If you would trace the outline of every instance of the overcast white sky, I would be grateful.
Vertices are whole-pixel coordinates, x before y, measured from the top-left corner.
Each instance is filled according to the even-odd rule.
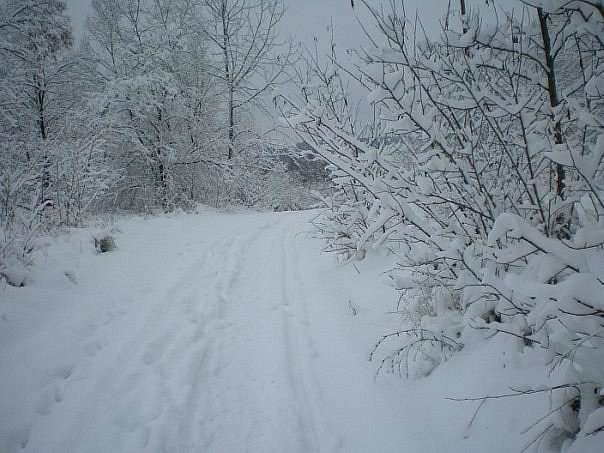
[[[327,27],[333,19],[338,47],[342,49],[357,47],[364,42],[363,38],[355,19],[355,13],[362,14],[364,9],[360,4],[360,0],[355,0],[357,4],[354,11],[351,7],[351,0],[285,0],[287,12],[284,18],[282,30],[284,35],[290,35],[296,40],[311,44],[315,35],[322,41],[328,39]],[[447,0],[404,0],[410,14],[418,9],[423,21],[428,27],[435,27],[446,8]],[[68,11],[72,18],[75,35],[80,36],[85,25],[85,18],[90,12],[90,0],[66,0]],[[378,4],[382,0],[370,0],[371,3]]]

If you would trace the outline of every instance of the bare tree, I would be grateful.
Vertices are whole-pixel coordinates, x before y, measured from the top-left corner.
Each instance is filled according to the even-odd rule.
[[[214,56],[213,75],[223,82],[225,90],[228,136],[228,159],[232,159],[239,132],[237,128],[240,121],[240,112],[260,100],[263,94],[280,82],[293,55],[293,47],[280,42],[277,29],[284,13],[283,0],[202,0],[206,18],[203,31],[214,48]]]

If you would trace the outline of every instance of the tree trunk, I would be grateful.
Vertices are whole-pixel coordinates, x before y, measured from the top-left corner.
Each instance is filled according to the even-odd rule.
[[[552,53],[548,24],[547,25],[548,14],[544,12],[542,8],[537,8],[538,15],[543,44],[544,58],[547,71],[547,87],[550,104],[553,110],[560,103],[557,90],[556,71],[554,57]],[[556,172],[557,176],[556,187],[556,194],[562,199],[565,186],[565,168],[561,165],[556,163]],[[554,125],[554,144],[562,144],[563,140],[560,121],[556,121]]]
[[[227,7],[226,1],[223,0],[221,7],[221,14],[223,38],[223,51],[225,71],[225,79],[227,84],[228,96],[228,113],[228,160],[232,160],[234,153],[234,87],[232,79],[233,75],[230,69],[229,58],[229,39],[228,35],[229,31],[227,13],[226,7]]]
[[[235,128],[234,119],[234,96],[232,84],[229,87],[228,114],[229,118],[228,119],[229,123],[228,124],[229,129],[228,132],[228,160],[232,159],[234,152],[234,126]]]
[[[168,195],[168,189],[166,173],[165,167],[161,159],[160,151],[158,151],[158,176],[161,194],[161,201],[163,210],[168,210],[169,206]]]
[[[464,34],[468,31],[467,27],[466,8],[465,0],[460,0],[460,5],[462,21],[462,29]]]
[[[39,203],[41,204],[46,203],[48,196],[47,192],[50,186],[50,160],[47,147],[45,143],[47,139],[47,126],[45,110],[46,93],[42,82],[43,78],[40,74],[36,73],[34,75],[35,97],[38,109],[38,119],[37,119],[40,136],[43,143],[43,155],[40,196]]]

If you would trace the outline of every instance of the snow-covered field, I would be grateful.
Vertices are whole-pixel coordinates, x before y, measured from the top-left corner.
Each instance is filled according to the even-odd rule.
[[[414,382],[389,375],[375,377],[377,364],[368,361],[368,354],[377,338],[397,326],[397,317],[390,314],[396,302],[392,290],[377,283],[387,257],[371,256],[353,266],[337,266],[332,256],[321,254],[321,241],[313,238],[308,221],[314,213],[203,212],[151,218],[129,218],[118,221],[117,251],[97,255],[91,242],[91,230],[83,229],[55,237],[39,257],[29,285],[24,288],[0,287],[0,452],[70,453],[169,452],[490,452],[520,452],[536,433],[520,433],[548,410],[540,397],[488,400],[474,417],[480,402],[452,402],[445,397],[467,397],[506,392],[510,383],[532,384],[542,364],[503,357],[495,340],[478,350],[464,350],[425,379]]]

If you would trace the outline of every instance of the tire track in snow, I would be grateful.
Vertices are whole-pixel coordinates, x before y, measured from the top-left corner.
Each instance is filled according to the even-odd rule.
[[[292,261],[289,251],[292,246],[291,236],[287,232],[287,228],[282,231],[281,244],[281,293],[283,302],[282,319],[283,335],[286,348],[286,361],[288,377],[298,410],[297,415],[302,452],[320,452],[321,450],[316,419],[316,413],[314,409],[307,390],[308,383],[305,378],[305,369],[308,365],[308,358],[302,349],[300,343],[300,337],[294,317],[298,307],[301,303],[300,299],[301,293],[292,291],[292,284],[299,276],[297,269],[293,270]]]
[[[169,269],[167,283],[158,279],[159,288],[140,295],[141,299],[122,320],[100,327],[93,336],[107,345],[88,360],[86,373],[90,376],[79,390],[78,397],[84,402],[66,419],[71,420],[56,437],[61,448],[52,452],[78,451],[79,446],[87,446],[87,453],[105,452],[107,448],[117,452],[148,452],[248,451],[262,453],[286,451],[308,453],[321,451],[322,424],[313,387],[308,336],[297,324],[309,322],[303,311],[303,289],[296,281],[298,271],[296,251],[291,249],[290,221],[284,216],[271,216],[270,223],[253,220],[251,233],[249,221],[228,231],[235,235],[228,238],[222,231],[215,242],[203,244],[199,258],[189,255],[181,271]],[[121,329],[115,340],[110,337],[115,328]],[[220,448],[232,445],[239,448],[225,450]]]
[[[299,232],[289,231],[285,241],[290,245],[287,250],[289,259],[291,263],[289,277],[296,296],[296,305],[299,321],[296,325],[295,330],[306,352],[304,365],[301,369],[306,388],[311,389],[308,400],[314,417],[317,430],[316,434],[321,441],[319,451],[331,452],[346,451],[343,437],[335,429],[332,422],[322,415],[326,413],[321,406],[322,396],[322,387],[315,368],[315,358],[319,356],[319,351],[310,331],[311,319],[308,308],[309,303],[305,281],[305,277],[300,270],[300,257],[298,249],[298,238]]]
[[[133,381],[130,385],[135,396],[134,401],[144,400],[152,409],[151,416],[118,419],[118,424],[137,435],[122,432],[125,451],[133,451],[139,448],[149,451],[196,451],[200,446],[208,446],[211,435],[198,439],[195,423],[211,426],[216,408],[206,397],[203,405],[203,387],[219,368],[221,331],[225,328],[224,318],[225,306],[228,301],[228,289],[234,282],[239,274],[241,257],[249,246],[264,231],[262,227],[244,237],[215,242],[166,293],[159,309],[150,315],[150,320],[136,337],[147,339],[141,360],[151,369],[142,376],[135,368]],[[132,405],[126,410],[136,412],[138,406]],[[145,384],[142,391],[136,388]]]
[[[153,365],[160,360],[174,331],[164,329],[177,307],[176,303],[184,294],[196,291],[190,284],[201,269],[204,269],[208,258],[217,245],[213,245],[199,258],[188,265],[186,271],[156,297],[152,305],[139,326],[134,328],[128,339],[118,346],[112,357],[107,357],[109,347],[95,357],[88,367],[92,371],[99,365],[103,367],[100,373],[96,373],[97,378],[91,382],[87,392],[90,404],[85,407],[75,419],[77,424],[71,427],[66,436],[64,451],[68,451],[81,441],[80,433],[94,433],[96,424],[112,425],[116,443],[121,444],[133,451],[149,446],[150,441],[147,427],[161,416],[165,408],[161,388],[161,379],[153,369]],[[114,395],[120,395],[120,400],[115,400]],[[161,350],[154,350],[153,346],[159,346]],[[144,365],[151,368],[146,372]],[[107,325],[109,333],[112,326]],[[99,444],[99,451],[103,451]]]
[[[199,275],[205,278],[197,281],[194,286],[195,290],[189,297],[187,303],[183,304],[186,312],[184,319],[188,320],[189,324],[178,323],[173,329],[181,330],[179,341],[173,343],[165,359],[158,364],[161,374],[163,391],[169,403],[169,407],[159,430],[159,443],[162,451],[174,451],[180,444],[181,448],[176,451],[185,451],[182,446],[191,443],[190,436],[184,427],[190,423],[189,418],[194,415],[195,408],[194,403],[197,398],[197,381],[204,378],[210,351],[213,345],[211,333],[212,329],[211,325],[214,319],[212,299],[214,295],[206,290],[212,286],[216,273],[207,274],[207,266],[214,263],[207,263],[204,273]],[[222,250],[227,246],[224,240],[215,244],[208,256],[209,259],[215,258],[216,250]]]
[[[217,365],[216,350],[220,349],[220,332],[227,326],[223,323],[224,305],[227,301],[226,288],[233,283],[239,273],[238,262],[246,247],[246,242],[252,242],[264,229],[260,228],[243,241],[238,236],[233,240],[223,240],[215,243],[205,254],[204,265],[197,269],[196,275],[201,279],[191,278],[192,283],[188,291],[184,291],[171,302],[184,311],[180,316],[175,316],[171,323],[164,322],[163,326],[166,333],[158,334],[155,343],[162,342],[169,338],[169,345],[163,344],[162,349],[168,349],[168,353],[155,365],[155,372],[160,378],[160,393],[165,403],[165,410],[161,417],[153,422],[154,439],[147,439],[143,447],[152,451],[196,451],[199,444],[194,427],[201,420],[211,421],[213,416],[211,412],[212,406],[206,398],[206,404],[200,406],[200,402],[203,398],[202,388],[216,372]],[[225,256],[226,263],[223,268],[221,264]],[[213,271],[208,273],[211,267]]]
[[[84,390],[89,404],[80,409],[75,421],[65,433],[62,452],[86,441],[79,433],[95,433],[95,426],[106,425],[104,431],[114,432],[114,444],[123,446],[123,451],[159,451],[166,445],[166,451],[174,451],[177,445],[191,444],[183,434],[187,434],[185,427],[193,417],[199,384],[210,372],[205,369],[211,366],[211,350],[217,348],[214,333],[224,327],[217,321],[223,318],[228,288],[237,277],[239,260],[245,249],[263,230],[264,226],[246,237],[246,241],[217,241],[204,251],[203,256],[191,262],[173,283],[153,297],[154,303],[138,306],[144,309],[143,318],[121,344],[109,343],[109,347],[89,358],[83,373],[95,376]],[[226,256],[228,263],[223,272],[210,272],[221,256]],[[110,323],[94,335],[104,337],[100,341],[110,338],[112,327]],[[178,387],[192,389],[185,395]],[[113,395],[120,395],[119,402]]]
[[[285,217],[277,217],[278,221],[250,235],[238,237],[226,247],[224,272],[215,282],[211,321],[212,329],[205,334],[209,346],[203,363],[197,369],[193,387],[188,394],[189,406],[182,414],[189,421],[181,426],[179,451],[245,451],[266,453],[286,451],[307,453],[319,451],[313,414],[307,398],[303,382],[299,381],[303,364],[297,362],[298,349],[295,338],[286,305],[294,296],[290,282],[283,276],[289,274],[289,260],[284,250],[286,229],[282,224]]]
[[[222,347],[223,341],[222,337],[231,324],[225,319],[231,300],[231,292],[242,271],[246,254],[252,246],[266,232],[268,225],[263,225],[243,238],[239,236],[230,241],[229,245],[224,248],[225,266],[213,286],[213,292],[210,297],[214,303],[206,303],[205,322],[207,327],[204,331],[205,342],[203,360],[193,360],[194,369],[191,389],[186,399],[188,403],[183,415],[184,422],[179,428],[179,451],[195,451],[196,447],[210,448],[215,438],[217,429],[216,421],[224,411],[220,406],[220,402],[216,401],[216,396],[211,392],[210,385],[213,380],[220,379],[220,373],[225,366]],[[195,428],[200,428],[198,433]]]
[[[213,286],[213,292],[206,303],[205,324],[207,328],[199,332],[197,336],[204,338],[203,357],[191,357],[191,388],[186,398],[187,404],[182,417],[183,422],[180,426],[179,433],[179,440],[181,451],[193,451],[199,441],[196,437],[195,427],[199,425],[208,429],[215,415],[211,412],[215,407],[209,397],[203,393],[203,386],[207,384],[213,374],[211,368],[221,367],[219,363],[214,363],[220,358],[216,355],[220,347],[220,331],[222,327],[219,323],[223,318],[225,309],[224,305],[228,300],[225,291],[225,285],[235,280],[238,271],[233,256],[242,252],[237,238],[225,249],[228,259],[225,273],[220,276]],[[212,432],[202,434],[204,439],[200,439],[204,447],[208,447],[212,440]],[[199,407],[203,401],[205,412],[201,415]]]

